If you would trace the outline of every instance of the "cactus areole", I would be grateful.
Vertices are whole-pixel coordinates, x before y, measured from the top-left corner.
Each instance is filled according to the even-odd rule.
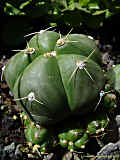
[[[100,67],[100,54],[95,42],[95,40],[89,38],[89,36],[81,34],[70,34],[66,36],[61,36],[57,33],[52,31],[46,31],[38,33],[32,37],[28,44],[26,49],[21,51],[12,57],[9,61],[5,67],[4,73],[7,83],[14,95],[14,97],[19,106],[22,106],[23,108],[32,119],[37,122],[41,125],[45,125],[54,124],[62,120],[66,117],[72,114],[77,113],[81,115],[85,114],[95,107],[94,102],[104,85],[104,76],[102,71]]]

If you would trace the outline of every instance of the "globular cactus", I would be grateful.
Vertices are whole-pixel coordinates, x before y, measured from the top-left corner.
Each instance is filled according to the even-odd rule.
[[[89,112],[95,108],[95,102],[99,93],[104,85],[104,75],[102,70],[100,66],[100,54],[95,42],[91,37],[81,34],[70,34],[63,36],[55,32],[51,31],[41,31],[32,37],[28,44],[26,48],[18,53],[10,59],[8,63],[5,67],[4,74],[8,85],[13,93],[18,105],[23,107],[24,111],[28,114],[31,119],[37,123],[44,126],[57,123],[72,114],[77,114],[81,115],[85,114]]]
[[[27,44],[26,48],[15,55],[11,58],[5,67],[4,73],[7,83],[14,95],[14,98],[18,105],[22,107],[24,111],[22,117],[25,128],[25,135],[28,142],[32,142],[32,144],[39,144],[40,148],[39,149],[41,153],[47,152],[49,147],[53,147],[58,145],[72,152],[76,150],[78,151],[84,148],[91,137],[99,137],[104,134],[104,130],[108,125],[110,120],[105,112],[110,112],[116,105],[116,97],[109,89],[104,92],[105,82],[104,73],[101,68],[101,60],[100,53],[94,40],[89,36],[81,34],[71,34],[69,33],[65,36],[52,31],[45,30],[37,33],[33,36]],[[120,88],[119,81],[119,67],[116,66],[106,74],[110,87],[118,92]],[[102,99],[104,104],[104,109],[96,112]]]

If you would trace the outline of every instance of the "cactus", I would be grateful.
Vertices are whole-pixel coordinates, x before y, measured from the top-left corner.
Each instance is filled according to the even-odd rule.
[[[31,118],[33,120],[41,125],[45,125],[54,124],[60,121],[68,116],[77,112],[81,115],[86,114],[94,108],[93,101],[95,101],[100,91],[104,85],[104,76],[102,71],[99,65],[100,63],[100,56],[99,51],[94,40],[85,35],[79,34],[68,34],[67,36],[63,36],[55,32],[51,31],[43,31],[33,36],[27,45],[26,49],[22,50],[10,59],[8,63],[5,67],[4,74],[8,85],[13,93],[15,98],[17,102]],[[93,93],[90,95],[91,91]]]
[[[120,80],[120,64],[116,64],[118,65],[114,66],[108,71],[106,76],[109,84],[111,87],[112,88],[118,92],[119,94],[120,92],[120,82],[119,84]]]
[[[27,142],[31,142],[34,145],[39,144],[40,146],[40,152],[41,154],[45,154],[46,152],[50,152],[52,148],[53,148],[59,144],[62,148],[66,148],[71,152],[76,151],[74,150],[84,149],[86,145],[92,137],[97,137],[104,136],[101,134],[103,134],[105,129],[108,125],[109,123],[109,119],[107,116],[107,114],[101,113],[103,114],[99,113],[90,115],[89,118],[84,121],[84,123],[78,118],[70,119],[72,118],[62,121],[62,129],[59,125],[60,128],[59,129],[55,129],[55,131],[54,132],[54,127],[51,127],[47,128],[35,125],[24,112],[23,112],[21,117],[24,123],[25,129],[25,135]]]
[[[29,143],[31,143],[33,145],[39,144],[40,146],[40,152],[45,153],[48,149],[50,145],[50,148],[53,144],[54,142],[53,135],[54,137],[54,133],[53,128],[49,127],[49,128],[42,127],[38,125],[35,125],[30,119],[24,112],[22,112],[21,117],[22,120],[24,124],[25,132],[26,141]]]
[[[110,111],[115,107],[115,98],[113,103],[114,94],[102,91],[105,85],[105,80],[104,73],[101,68],[101,60],[100,53],[97,47],[94,39],[86,35],[80,34],[71,34],[69,33],[65,36],[52,31],[45,30],[37,33],[31,38],[24,50],[20,50],[17,54],[13,56],[5,66],[4,73],[7,83],[14,95],[14,99],[19,106],[23,108],[22,118],[25,128],[25,135],[28,142],[32,142],[34,144],[40,144],[40,152],[47,152],[49,145],[54,148],[54,143],[71,151],[83,149],[91,137],[100,136],[108,125],[110,120],[105,112]],[[103,112],[96,112],[102,99],[105,106]],[[118,85],[113,89],[119,90],[119,85]],[[112,81],[109,77],[110,83]]]
[[[60,129],[60,133],[58,134],[59,144],[62,146],[60,147],[66,148],[72,152],[76,150],[84,149],[89,140],[93,137],[100,137],[104,133],[105,129],[108,125],[109,123],[109,119],[107,115],[108,114],[102,113],[91,114],[87,119],[84,119],[83,123],[80,119],[74,120],[73,118],[70,122],[70,119],[66,124],[63,129]]]

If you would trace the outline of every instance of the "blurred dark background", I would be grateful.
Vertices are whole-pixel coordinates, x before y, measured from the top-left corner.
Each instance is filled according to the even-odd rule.
[[[56,26],[51,30],[59,31],[63,34],[67,34],[72,27],[73,29],[72,33],[84,33],[92,36],[96,39],[99,39],[101,46],[101,50],[103,45],[107,44],[111,45],[113,50],[116,50],[116,54],[119,54],[120,48],[120,30],[119,32],[120,24],[120,2],[117,0],[90,0],[86,1],[72,0],[50,0],[46,1],[38,0],[39,1],[31,0],[26,1],[24,0],[2,0],[0,3],[0,22],[1,20],[0,29],[0,58],[4,55],[9,58],[15,53],[10,50],[17,49],[21,49],[25,48],[27,40],[28,42],[31,37],[25,38],[23,37],[27,34],[45,29],[51,26]]]

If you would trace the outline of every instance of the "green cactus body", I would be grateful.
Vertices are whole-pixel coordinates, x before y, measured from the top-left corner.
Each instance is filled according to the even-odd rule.
[[[99,51],[94,40],[89,38],[89,36],[81,34],[70,34],[70,35],[62,37],[61,39],[63,39],[63,45],[60,40],[60,38],[57,42],[55,49],[57,54],[74,54],[73,50],[75,50],[75,54],[78,55],[82,55],[88,57],[93,50],[95,52],[91,58],[91,59],[100,64],[101,63]]]
[[[110,111],[114,109],[114,107],[115,109],[117,105],[116,104],[116,98],[115,94],[111,93],[107,94],[106,95],[104,98],[104,109],[105,107],[106,111]]]
[[[73,152],[76,148],[73,142],[71,141],[69,141],[68,146],[68,150],[71,152]]]
[[[47,127],[42,127],[38,125],[35,125],[29,118],[24,111],[23,113],[22,111],[21,117],[23,121],[25,129],[25,134],[26,140],[29,144],[29,142],[33,144],[31,145],[39,145],[39,149],[42,155],[43,152],[43,154],[47,152],[50,148],[52,148],[54,141],[53,136],[54,138],[54,131],[52,127],[46,128]]]
[[[59,143],[63,148],[66,148],[67,146],[68,150],[73,151],[76,149],[80,148],[81,147],[77,147],[75,144],[78,140],[82,140],[84,135],[84,131],[86,131],[82,128],[80,126],[78,130],[77,128],[75,129],[70,129],[66,131],[59,134],[58,133]],[[83,144],[85,143],[83,142],[82,142]]]
[[[29,64],[29,60],[27,55],[25,54],[23,53],[25,52],[19,52],[19,53],[12,57],[5,67],[5,71],[4,74],[5,72],[5,77],[7,81],[7,83],[9,86],[11,90],[13,90],[15,83],[17,79],[21,73]]]
[[[67,132],[67,140],[74,142],[75,141],[80,137],[81,137],[83,133],[83,129],[81,128],[77,129],[72,129]]]
[[[104,130],[108,124],[109,120],[106,114],[102,113],[101,115],[101,113],[97,113],[94,117],[93,115],[94,119],[93,117],[91,121],[90,119],[87,126],[87,133],[89,133],[89,135],[95,135],[100,133],[104,131]]]
[[[95,41],[91,39],[84,35],[76,34],[72,34],[65,36],[61,38],[59,34],[55,32],[49,31],[45,31],[45,32],[37,34],[30,40],[28,44],[29,48],[17,54],[11,58],[5,68],[4,72],[6,80],[14,95],[15,99],[18,99],[18,104],[22,106],[25,110],[31,114],[34,120],[38,122],[41,125],[47,125],[56,123],[73,113],[76,112],[82,115],[89,112],[90,110],[94,108],[93,102],[96,98],[100,91],[104,85],[104,76],[102,71],[99,65],[100,63],[100,57],[98,49],[96,47]],[[88,104],[92,104],[92,107],[88,107],[87,103]]]
[[[75,146],[78,148],[82,148],[80,149],[85,148],[85,144],[88,142],[89,138],[88,133],[85,132],[83,136],[75,142]]]
[[[40,150],[41,154],[47,153],[49,142],[48,140],[47,142],[45,142],[40,146]]]
[[[78,128],[74,129],[69,129],[69,130],[59,134],[58,137],[60,140],[65,140],[74,142],[75,141],[83,135],[84,131],[82,128],[76,129]]]
[[[25,132],[25,136],[26,136],[28,142],[32,142],[32,144],[41,144],[45,141],[50,137],[50,130],[46,129],[48,128],[42,128],[44,127],[37,128],[34,124],[30,123],[32,124],[26,126]]]
[[[24,125],[26,128],[29,124],[30,126],[31,121],[29,117],[27,116],[25,112],[22,112],[21,114],[21,118]]]
[[[85,71],[86,70],[78,70],[78,71],[74,77],[73,77],[70,82],[70,78],[72,74],[76,67],[76,62],[83,62],[86,58],[86,57],[79,55],[69,54],[71,55],[66,54],[68,55],[61,55],[57,57],[62,78],[62,81],[64,85],[65,90],[68,100],[69,106],[71,111],[78,109],[78,105],[80,108],[80,112],[81,110],[83,115],[84,111],[84,110],[88,109],[89,111],[89,108],[87,108],[83,107],[87,104],[89,104],[97,97],[98,93],[100,90],[101,86],[101,82],[105,83],[104,82],[103,74],[100,68],[99,67],[94,61],[90,60],[89,61],[86,65],[87,70],[91,76],[92,78],[92,80],[89,76]],[[92,94],[91,96],[87,95],[91,92],[92,92]],[[100,74],[95,74],[98,73]]]
[[[40,54],[50,53],[50,52],[54,51],[55,46],[57,41],[59,38],[59,34],[55,32],[49,31],[45,31],[45,32],[37,34],[31,38],[31,40],[29,42],[29,47],[33,48]]]
[[[59,139],[59,144],[64,148],[68,148],[68,151],[69,149],[72,153],[75,149],[76,150],[85,148],[85,146],[89,139],[88,133],[86,132],[84,133],[83,134],[83,135],[78,136],[80,137],[75,138],[71,137],[73,138],[68,138],[68,137],[64,139]],[[65,134],[68,135],[68,132]],[[59,135],[58,137],[60,138]]]
[[[58,133],[59,144],[64,148],[66,148],[72,152],[75,150],[83,149],[87,146],[86,145],[90,139],[97,136],[101,136],[102,134],[102,138],[104,136],[103,134],[105,129],[108,125],[109,124],[109,120],[106,114],[102,113],[96,113],[87,117],[86,121],[84,121],[85,125],[82,126],[82,119],[80,124],[80,120],[79,119],[79,123],[73,120],[73,124],[69,121],[68,120],[68,127],[66,123],[66,125],[63,131],[60,131],[59,135]],[[69,128],[69,125],[71,124],[71,128]],[[70,124],[69,123],[70,122]]]
[[[59,143],[62,147],[62,148],[66,148],[68,145],[68,141],[65,139],[61,139],[60,138]]]
[[[109,84],[110,84],[110,86],[118,92],[120,93],[120,64],[117,65],[112,67],[108,72],[106,76]]]
[[[51,128],[47,128],[39,126],[34,124],[25,113],[26,112],[22,112],[22,117],[21,115],[24,124],[25,130],[25,136],[27,140],[27,142],[31,142],[33,144],[41,144],[39,145],[46,143],[44,142],[48,142],[51,136],[52,134],[53,136],[53,130]]]
[[[58,135],[58,138],[63,140],[66,139],[67,139],[67,133],[65,132],[61,133]]]

